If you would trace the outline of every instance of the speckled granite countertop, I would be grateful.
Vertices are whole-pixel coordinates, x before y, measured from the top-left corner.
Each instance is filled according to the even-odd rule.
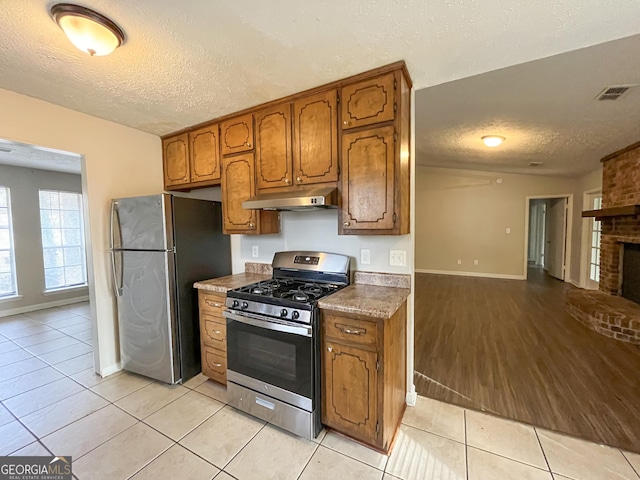
[[[266,280],[271,278],[271,275],[251,273],[245,273],[247,272],[202,281],[194,283],[194,288],[211,291],[213,292],[226,293],[227,291],[260,281]]]
[[[319,308],[323,309],[346,313],[365,315],[380,318],[390,318],[398,309],[410,294],[410,289],[382,286],[378,286],[359,284],[353,284],[345,288],[318,301]]]

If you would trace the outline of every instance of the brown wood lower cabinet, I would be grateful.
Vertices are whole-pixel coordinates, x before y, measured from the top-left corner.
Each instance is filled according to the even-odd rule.
[[[327,426],[381,450],[387,452],[400,424],[405,407],[406,383],[406,301],[391,318],[384,319],[323,310],[321,319],[322,337],[322,422]]]
[[[202,365],[202,373],[211,379],[215,381],[226,385],[227,354],[226,337],[226,321],[222,314],[225,308],[226,294],[200,290],[198,291],[199,307],[200,330]]]

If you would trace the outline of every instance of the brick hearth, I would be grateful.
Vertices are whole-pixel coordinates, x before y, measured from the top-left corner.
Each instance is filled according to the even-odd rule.
[[[599,292],[576,290],[567,294],[567,309],[573,316],[587,326],[605,335],[620,340],[640,344],[640,305],[619,296],[621,292],[621,261],[625,243],[640,244],[640,216],[636,215],[602,216],[602,231],[601,242]],[[602,209],[640,205],[640,142],[608,156],[603,159]]]

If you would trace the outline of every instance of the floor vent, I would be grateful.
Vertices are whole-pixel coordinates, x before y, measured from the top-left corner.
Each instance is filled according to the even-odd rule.
[[[529,161],[529,166],[532,167],[539,167],[543,165],[543,162],[539,161],[531,161],[530,163]]]
[[[617,100],[626,94],[632,88],[636,86],[636,84],[629,84],[627,85],[619,85],[609,86],[600,92],[596,98],[596,100],[601,101],[608,101]]]

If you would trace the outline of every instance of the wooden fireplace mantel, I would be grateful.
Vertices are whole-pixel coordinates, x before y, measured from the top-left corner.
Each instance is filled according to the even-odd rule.
[[[618,207],[614,207],[595,210],[583,211],[582,213],[582,217],[594,217],[597,219],[612,217],[631,216],[640,215],[640,204],[632,205]]]

